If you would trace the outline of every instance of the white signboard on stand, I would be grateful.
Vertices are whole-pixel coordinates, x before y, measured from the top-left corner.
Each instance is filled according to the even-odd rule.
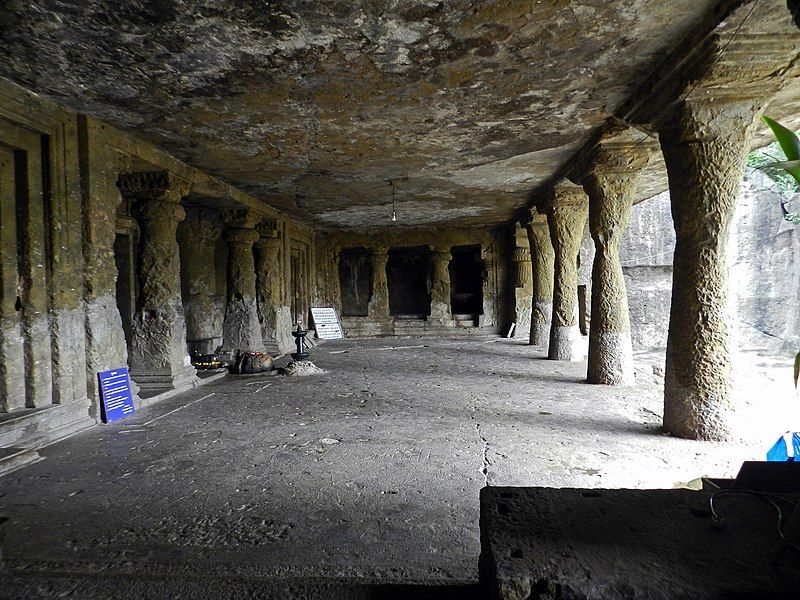
[[[322,308],[310,308],[316,331],[316,337],[323,339],[343,339],[344,336],[342,328],[334,307],[324,307]]]

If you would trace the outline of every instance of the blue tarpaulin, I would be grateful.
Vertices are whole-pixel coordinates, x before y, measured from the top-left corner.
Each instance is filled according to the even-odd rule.
[[[767,453],[767,461],[779,462],[794,461],[800,458],[800,433],[796,432],[786,432],[773,446]]]

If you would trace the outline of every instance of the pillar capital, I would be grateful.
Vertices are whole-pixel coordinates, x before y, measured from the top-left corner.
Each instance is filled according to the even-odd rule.
[[[245,228],[228,228],[225,232],[225,241],[229,243],[234,243],[247,244],[251,245],[257,242],[259,238],[258,232],[253,229]]]
[[[657,137],[653,134],[648,134],[617,122],[608,122],[599,140],[591,151],[584,181],[584,188],[586,179],[593,176],[598,177],[637,178],[641,172],[648,164],[651,158],[658,148]]]
[[[141,200],[137,206],[135,212],[138,217],[146,223],[151,223],[155,225],[163,224],[163,226],[168,228],[172,223],[177,224],[185,218],[185,209],[180,205],[174,202],[159,198],[151,199]]]
[[[551,188],[548,193],[544,203],[544,208],[549,212],[557,208],[575,207],[579,208],[587,204],[588,200],[587,196],[582,187],[564,178]]]
[[[431,249],[430,260],[433,262],[450,262],[452,259],[452,254],[449,248],[447,249],[443,249],[440,247],[432,247]]]
[[[235,208],[231,209],[223,209],[222,216],[226,226],[233,229],[247,229],[254,230],[263,218],[263,214],[255,210],[247,208]]]
[[[117,185],[124,196],[137,200],[158,200],[166,202],[177,203],[188,194],[191,188],[189,181],[168,171],[160,171],[156,172],[142,172],[126,173],[119,176]]]
[[[265,217],[264,217],[255,227],[258,232],[261,239],[279,239],[280,235],[277,220]]]
[[[530,226],[539,227],[547,227],[547,215],[543,212],[539,212],[534,206],[528,210],[528,219],[526,223],[526,227]]]
[[[371,249],[370,255],[373,262],[387,262],[389,250],[388,246],[379,246]]]
[[[220,224],[216,212],[206,209],[202,209],[198,211],[187,212],[187,217],[182,227],[183,227],[185,234],[193,243],[206,245],[211,244],[220,238],[221,232]]]

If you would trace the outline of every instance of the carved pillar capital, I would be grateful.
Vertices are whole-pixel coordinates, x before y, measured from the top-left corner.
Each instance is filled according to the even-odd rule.
[[[222,216],[226,226],[233,229],[249,229],[254,230],[258,224],[262,222],[263,216],[262,212],[247,208],[235,208],[231,209],[223,209]]]
[[[372,249],[370,255],[371,260],[373,264],[381,264],[385,265],[388,261],[389,255],[389,250],[387,246],[379,246]]]
[[[161,171],[157,172],[144,172],[126,173],[119,176],[117,185],[124,196],[139,200],[160,200],[166,202],[177,203],[188,194],[191,188],[189,181],[168,171]]]
[[[564,179],[559,182],[550,189],[545,200],[544,207],[548,214],[561,209],[566,209],[570,210],[575,209],[581,210],[587,204],[588,200],[585,192],[582,187],[568,180]]]
[[[229,243],[233,243],[251,245],[258,241],[259,237],[258,232],[253,229],[241,228],[228,228],[225,232],[225,241]]]
[[[221,228],[218,215],[215,211],[204,208],[199,210],[193,210],[187,213],[186,219],[182,225],[184,237],[189,241],[194,244],[210,245],[220,238],[221,232]]]

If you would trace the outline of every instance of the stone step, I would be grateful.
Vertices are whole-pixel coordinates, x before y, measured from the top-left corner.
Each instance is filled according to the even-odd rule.
[[[0,415],[0,447],[36,448],[51,443],[95,424],[94,420],[88,415],[88,401],[84,400],[58,405],[50,405],[42,408],[26,409]]]
[[[26,465],[36,462],[42,459],[37,450],[31,448],[9,447],[0,447],[0,477]]]

